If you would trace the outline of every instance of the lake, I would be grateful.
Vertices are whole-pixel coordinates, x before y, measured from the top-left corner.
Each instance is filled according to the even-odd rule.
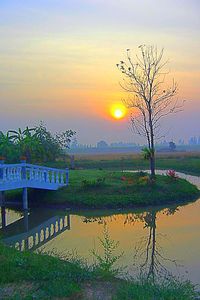
[[[17,209],[5,208],[1,208],[0,235],[5,243],[21,250],[26,249],[33,251],[41,251],[64,256],[79,256],[85,259],[90,263],[93,263],[94,258],[91,252],[94,248],[97,253],[104,254],[100,240],[104,238],[106,231],[112,240],[119,241],[117,252],[119,254],[123,252],[123,256],[118,260],[118,265],[124,267],[123,274],[134,275],[143,272],[148,275],[164,276],[171,274],[189,279],[195,283],[200,283],[200,199],[195,202],[181,205],[182,204],[166,207],[153,207],[128,210],[87,210],[77,211],[65,209],[49,209],[43,208],[31,209],[28,213]],[[200,187],[200,181],[199,177],[192,176],[179,173],[180,177],[186,178],[191,182]]]

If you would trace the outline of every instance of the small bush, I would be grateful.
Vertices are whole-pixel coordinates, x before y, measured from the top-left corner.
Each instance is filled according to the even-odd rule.
[[[141,279],[136,280],[128,281],[118,287],[116,294],[113,298],[113,300],[171,300],[194,300],[199,299],[199,292],[196,291],[195,286],[191,282],[187,281],[183,281],[170,278],[171,279],[155,284],[154,282],[147,280],[139,280]]]
[[[142,186],[144,186],[150,183],[150,177],[146,175],[147,176],[143,176],[138,179],[138,184]]]
[[[88,180],[86,179],[82,180],[82,187],[83,189],[94,188],[103,187],[105,184],[105,177],[101,178],[97,178],[96,180]]]
[[[179,178],[175,171],[176,170],[171,170],[173,169],[169,170],[166,172],[167,177],[172,180],[175,180]]]
[[[103,238],[103,239],[99,238],[100,243],[103,248],[103,253],[102,257],[94,248],[91,252],[96,260],[95,268],[94,270],[96,274],[97,275],[105,279],[111,278],[114,276],[119,275],[119,274],[121,270],[122,269],[114,267],[115,263],[123,256],[123,252],[116,254],[115,253],[120,243],[115,241],[110,238],[107,228],[104,225]]]

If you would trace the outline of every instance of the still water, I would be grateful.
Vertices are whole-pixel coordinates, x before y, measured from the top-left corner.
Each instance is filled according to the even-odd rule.
[[[147,274],[160,276],[170,274],[183,277],[190,280],[195,283],[200,284],[200,199],[195,202],[181,205],[179,204],[167,207],[151,207],[143,209],[125,210],[92,210],[76,211],[64,209],[47,209],[45,208],[33,209],[28,212],[24,212],[18,209],[1,208],[0,227],[0,236],[6,244],[13,246],[20,250],[29,249],[32,251],[42,251],[63,256],[76,255],[85,259],[90,263],[93,263],[94,259],[91,253],[93,249],[100,254],[104,254],[100,240],[107,231],[111,240],[119,241],[118,254],[123,253],[123,255],[118,262],[118,266],[125,266],[124,274],[134,275],[141,271]],[[185,178],[200,188],[200,178],[195,176],[186,175],[182,173],[178,173],[179,177]],[[159,173],[164,173],[167,171],[159,171]]]
[[[6,208],[1,208],[0,231],[0,235],[6,244],[14,246],[19,249],[30,249],[33,251],[41,251],[56,252],[63,255],[74,252],[91,262],[94,262],[90,250],[95,249],[101,254],[103,253],[99,237],[102,238],[105,229],[107,230],[111,239],[119,242],[118,253],[123,251],[123,255],[118,262],[120,266],[125,266],[128,274],[136,274],[141,269],[147,273],[164,274],[170,273],[187,278],[196,283],[200,283],[200,199],[195,202],[183,205],[129,210],[104,210],[92,211],[88,210],[80,211],[48,209],[33,209],[26,213],[22,211]],[[193,176],[191,180],[199,185],[199,178]]]

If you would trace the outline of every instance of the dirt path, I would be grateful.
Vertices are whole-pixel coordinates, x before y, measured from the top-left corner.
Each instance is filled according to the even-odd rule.
[[[115,293],[117,285],[117,282],[109,282],[102,281],[104,282],[99,281],[101,282],[94,282],[85,284],[84,287],[83,299],[86,300],[111,300],[113,296]]]

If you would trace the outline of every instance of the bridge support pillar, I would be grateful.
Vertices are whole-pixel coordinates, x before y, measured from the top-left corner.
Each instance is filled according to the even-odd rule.
[[[5,207],[5,193],[6,192],[2,191],[0,193],[0,206]]]
[[[2,228],[3,230],[6,226],[6,213],[5,206],[2,206],[1,208],[1,212],[2,224]]]
[[[28,210],[24,210],[23,214],[24,216],[24,227],[27,232],[28,232],[29,228],[29,223],[28,216],[29,218],[28,214]]]
[[[71,226],[70,221],[70,214],[68,214],[67,217],[67,225],[69,228],[70,230],[70,224]]]
[[[23,208],[24,210],[28,210],[28,189],[27,188],[23,188]]]

